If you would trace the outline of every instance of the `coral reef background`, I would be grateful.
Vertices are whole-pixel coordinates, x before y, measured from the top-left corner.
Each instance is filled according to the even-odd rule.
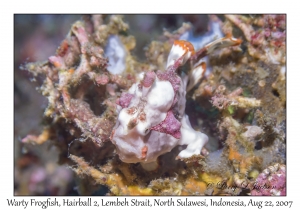
[[[32,64],[28,63],[48,59],[54,69],[64,65],[59,59],[65,55],[63,41],[70,28],[78,39],[82,47],[85,42],[81,23],[70,26],[77,18],[88,24],[92,20],[95,26],[99,17],[68,15],[15,15],[15,67],[14,71],[15,111],[14,121],[15,125],[15,195],[68,195],[73,194],[92,195],[108,193],[118,195],[246,195],[285,195],[285,108],[286,104],[285,83],[285,15],[221,15],[217,16],[199,15],[125,15],[122,23],[118,17],[104,17],[109,31],[121,37],[123,43],[131,52],[125,64],[138,69],[164,68],[165,59],[174,40],[184,38],[190,41],[197,50],[208,43],[203,37],[213,41],[216,35],[231,34],[243,40],[241,46],[226,48],[208,55],[206,59],[207,65],[206,77],[193,89],[188,93],[186,112],[189,116],[193,127],[206,133],[210,140],[200,155],[187,159],[175,161],[176,148],[172,152],[161,157],[158,170],[152,172],[146,177],[142,168],[137,164],[123,164],[113,152],[114,146],[102,140],[109,137],[114,115],[108,108],[105,115],[113,117],[109,122],[101,123],[103,131],[89,122],[92,126],[85,124],[83,118],[98,120],[94,115],[101,115],[103,107],[98,106],[106,97],[101,92],[106,91],[113,95],[116,87],[108,84],[108,77],[111,82],[126,90],[129,85],[121,79],[103,74],[98,78],[97,73],[88,75],[99,85],[95,88],[88,82],[75,88],[69,93],[67,89],[62,89],[62,98],[72,111],[84,114],[75,115],[76,120],[57,106],[60,102],[48,103],[35,89],[44,79],[38,74],[43,73],[42,64]],[[106,62],[95,52],[95,48],[81,48],[91,56],[90,65],[99,65]],[[276,186],[275,190],[254,190],[255,183],[266,184],[268,179],[268,184]],[[209,188],[208,183],[224,183],[228,186],[237,186],[236,190],[215,187]],[[84,92],[92,112],[79,100],[81,92]],[[84,132],[84,136],[91,140],[80,139],[74,143],[72,138],[81,136],[80,130]],[[74,69],[70,69],[64,74],[59,74],[69,82],[68,75],[73,73]],[[58,119],[63,118],[77,123],[77,128]],[[126,35],[119,27],[126,27],[126,23],[131,27]],[[54,121],[44,119],[43,114],[50,116]],[[85,93],[86,87],[92,87],[89,93]],[[113,107],[106,99],[106,107]],[[101,36],[94,39],[102,43]],[[72,42],[72,35],[65,40]],[[100,98],[91,100],[98,93]],[[186,33],[192,26],[193,32]],[[78,98],[70,100],[70,95]],[[32,74],[21,69],[28,69]],[[182,24],[188,21],[192,24]],[[126,78],[130,81],[129,73]]]
[[[81,15],[15,15],[14,18],[14,114],[14,158],[15,168],[14,172],[15,178],[15,195],[64,195],[74,193],[74,177],[72,172],[64,166],[60,167],[57,163],[58,156],[56,149],[47,145],[26,147],[20,142],[21,138],[25,136],[29,133],[38,134],[42,128],[42,118],[45,107],[47,103],[46,99],[36,91],[37,84],[31,80],[32,76],[25,71],[20,71],[20,66],[26,62],[41,60],[45,60],[49,55],[54,53],[57,47],[68,32],[70,25],[75,21],[81,17]]]
[[[56,148],[48,144],[44,145],[25,145],[21,143],[21,139],[28,134],[38,135],[43,128],[42,124],[43,112],[47,105],[47,100],[36,90],[37,84],[30,73],[26,71],[20,71],[20,66],[27,62],[32,62],[42,60],[46,60],[50,55],[54,54],[57,48],[68,32],[72,24],[76,21],[86,17],[79,15],[14,15],[14,121],[14,157],[15,169],[14,173],[15,177],[15,195],[67,195],[78,194],[76,187],[76,181],[72,170],[66,167],[65,165],[61,166],[57,163],[58,159],[58,153]],[[206,15],[126,15],[124,20],[131,25],[130,30],[137,38],[137,46],[135,52],[141,59],[145,59],[143,49],[154,36],[158,37],[162,32],[163,27],[174,30],[180,27],[183,21],[187,21],[196,22],[195,32],[200,33],[206,30],[208,18]],[[105,192],[100,190],[100,194]],[[54,177],[55,181],[51,181]]]

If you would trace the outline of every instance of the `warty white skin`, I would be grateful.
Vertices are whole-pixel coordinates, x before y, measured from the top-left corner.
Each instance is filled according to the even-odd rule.
[[[119,114],[111,140],[116,146],[117,153],[122,161],[129,163],[136,163],[140,162],[143,167],[147,170],[153,170],[158,166],[156,161],[159,156],[169,152],[178,145],[188,145],[178,154],[178,158],[189,158],[195,155],[199,155],[203,147],[208,141],[207,135],[193,129],[185,112],[186,100],[186,91],[190,90],[201,78],[205,70],[202,64],[193,68],[188,75],[177,76],[180,80],[179,90],[175,92],[177,101],[174,105],[175,93],[172,84],[168,81],[158,79],[157,74],[153,83],[150,87],[144,87],[140,82],[143,78],[144,74],[139,75],[139,81],[131,87],[127,92],[134,95],[127,108],[118,107]],[[181,124],[180,131],[181,136],[176,138],[172,135],[161,132],[155,130],[151,130],[152,127],[157,125],[166,120],[167,112],[171,110]],[[176,71],[171,66],[182,59],[179,65],[183,65],[191,56],[193,53],[183,42],[184,48],[179,44],[174,44],[169,55],[166,67],[168,71]],[[222,48],[237,40],[230,38],[222,38],[207,45],[208,51],[212,51],[218,47],[221,39]],[[140,118],[142,112],[145,112],[145,119]],[[188,80],[189,84],[187,89]]]
[[[166,117],[168,111],[173,103],[174,93],[173,87],[169,81],[160,81],[157,76],[153,84],[150,88],[141,87],[143,89],[138,89],[138,84],[134,84],[129,90],[128,93],[135,94],[127,108],[123,108],[119,107],[120,111],[112,140],[116,147],[117,152],[120,158],[123,162],[132,163],[142,162],[144,167],[148,167],[146,163],[150,164],[156,161],[159,156],[171,151],[176,145],[188,145],[186,149],[182,150],[179,154],[179,158],[186,158],[200,154],[202,148],[209,138],[203,133],[194,130],[191,126],[187,115],[184,114],[186,98],[185,97],[186,93],[185,88],[186,88],[187,76],[181,81],[181,85],[178,91],[179,118],[181,121],[181,138],[177,139],[171,135],[153,130],[150,130],[150,128],[162,122]],[[133,128],[129,130],[128,125],[130,121],[138,116],[138,111],[132,115],[127,112],[129,108],[141,106],[141,100],[145,105],[143,110],[146,114],[146,119],[144,122],[138,121],[137,125]],[[142,158],[142,150],[146,145],[148,149],[146,157]]]
[[[178,158],[188,158],[194,155],[199,155],[203,147],[208,142],[208,137],[204,134],[193,129],[187,115],[185,115],[186,91],[190,90],[202,77],[206,67],[201,65],[195,64],[188,75],[181,76],[180,85],[176,94],[177,102],[173,104],[175,93],[172,84],[168,81],[161,81],[156,75],[152,86],[148,87],[144,87],[139,81],[130,88],[128,92],[133,95],[128,108],[123,108],[118,106],[117,110],[119,114],[111,139],[112,143],[116,145],[117,152],[121,160],[128,163],[135,163],[140,162],[146,170],[154,170],[157,165],[156,161],[159,156],[168,152],[178,145],[187,145],[187,147],[180,152]],[[173,73],[177,70],[178,66],[182,65],[194,55],[194,50],[190,43],[180,40],[173,45],[169,54],[166,67],[167,78],[175,82]],[[176,138],[171,135],[150,129],[159,124],[165,120],[169,110],[176,115],[176,119],[181,122],[180,133],[180,139],[177,131],[175,130],[176,135],[169,130],[167,130],[178,138]],[[207,54],[213,52],[214,50],[230,46],[235,46],[240,44],[242,41],[231,36],[218,39],[204,46]],[[146,117],[140,118],[142,112],[144,112]],[[139,75],[141,81],[143,74]],[[188,79],[190,82],[187,89]],[[174,124],[174,119],[170,121]],[[131,110],[129,114],[127,110]]]
[[[143,162],[151,162],[156,161],[157,157],[165,153],[170,151],[177,145],[178,139],[177,139],[170,135],[151,130],[150,128],[158,124],[164,120],[173,102],[174,92],[173,88],[170,82],[166,81],[160,81],[156,78],[152,86],[149,88],[142,87],[142,90],[139,89],[137,84],[135,84],[130,88],[128,92],[134,95],[128,107],[121,109],[115,128],[115,132],[112,141],[116,146],[120,159],[124,162],[130,163]],[[128,109],[134,107],[141,108],[146,113],[146,117],[145,121],[138,121],[137,125],[133,128],[129,130],[128,125],[132,119],[138,117],[139,111],[137,111],[132,115],[128,114]],[[146,158],[142,159],[142,148],[146,145],[148,149]],[[143,95],[143,91],[147,93],[146,95]],[[140,104],[144,103],[144,107]]]

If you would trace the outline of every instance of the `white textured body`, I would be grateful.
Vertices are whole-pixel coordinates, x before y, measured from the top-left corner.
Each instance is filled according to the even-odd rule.
[[[139,87],[138,83],[134,84],[127,92],[134,95],[128,107],[126,108],[119,107],[119,114],[112,141],[116,146],[117,153],[123,162],[132,163],[142,162],[143,163],[150,163],[155,161],[161,155],[171,151],[176,145],[188,145],[187,148],[180,152],[179,157],[186,158],[199,154],[204,144],[208,141],[208,137],[203,133],[195,131],[191,126],[187,115],[184,114],[186,98],[185,97],[186,93],[185,89],[186,85],[186,79],[181,81],[181,85],[177,93],[178,100],[177,104],[181,125],[181,138],[178,139],[169,134],[149,129],[152,127],[162,122],[166,117],[168,110],[172,107],[174,96],[174,91],[170,81],[160,81],[157,76],[151,88]],[[132,119],[137,119],[142,110],[146,115],[145,121],[138,120],[136,126],[130,129],[129,124]],[[129,114],[127,111],[133,107],[137,107],[137,111],[133,114]],[[147,147],[147,153],[145,157],[142,151],[145,146]]]

